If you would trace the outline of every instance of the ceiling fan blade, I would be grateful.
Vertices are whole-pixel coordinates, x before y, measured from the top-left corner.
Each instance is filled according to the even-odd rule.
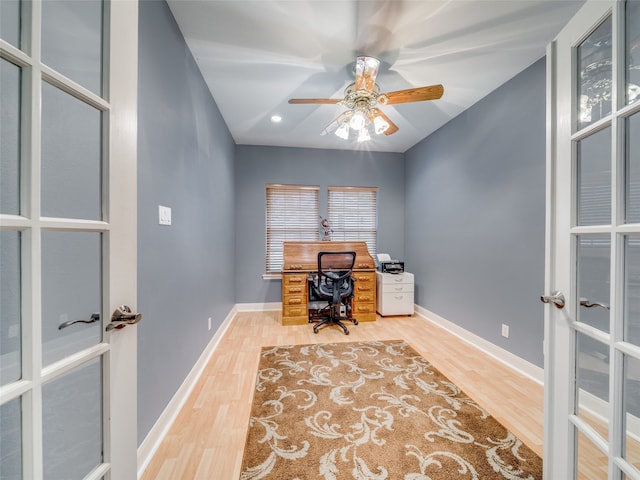
[[[308,98],[306,99],[289,99],[288,102],[290,104],[336,104],[342,101],[342,99],[334,99],[312,98]]]
[[[379,103],[386,105],[432,100],[441,98],[444,92],[444,87],[440,84],[436,85],[414,88],[385,93],[380,95],[378,98]]]
[[[383,113],[380,109],[374,107],[370,109],[370,114],[373,119],[375,116],[379,116],[390,125],[387,128],[383,133],[388,136],[396,133],[399,129],[389,118],[388,116]]]
[[[355,73],[355,90],[365,90],[368,92],[372,92],[374,88],[377,75],[380,64],[379,60],[373,57],[360,56],[356,58]]]

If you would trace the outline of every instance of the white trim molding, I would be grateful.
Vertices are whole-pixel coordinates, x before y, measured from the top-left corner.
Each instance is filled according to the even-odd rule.
[[[540,385],[544,385],[544,371],[543,369],[500,347],[484,339],[424,308],[415,304],[416,314],[456,336],[477,349],[503,363],[509,367],[534,381]]]
[[[231,324],[239,309],[235,305],[230,311],[221,325],[216,332],[187,376],[137,450],[138,466],[137,477],[140,479],[157,450],[167,434],[197,383],[216,348]]]
[[[270,302],[268,303],[244,303],[236,304],[237,311],[240,312],[267,311],[280,311],[282,308],[282,302]]]

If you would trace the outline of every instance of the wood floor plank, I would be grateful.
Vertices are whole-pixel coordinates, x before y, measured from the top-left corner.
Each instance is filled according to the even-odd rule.
[[[403,339],[525,443],[542,457],[543,433],[543,387],[526,376],[522,375],[441,328],[418,316],[378,318],[376,322],[363,322],[356,326],[349,326],[350,335],[344,335],[340,329],[331,327],[325,328],[314,334],[311,325],[282,326],[279,312],[239,312],[223,336],[192,393],[143,475],[142,480],[212,478],[230,480],[239,478],[242,457],[260,351],[263,346],[278,345]]]

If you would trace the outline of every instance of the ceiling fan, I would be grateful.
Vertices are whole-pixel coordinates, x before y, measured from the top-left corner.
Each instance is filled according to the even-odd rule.
[[[369,126],[373,124],[373,129],[376,134],[390,135],[398,131],[398,127],[382,112],[378,105],[389,105],[437,99],[441,98],[444,92],[443,86],[439,84],[384,93],[380,93],[379,87],[375,82],[380,63],[377,58],[365,56],[358,56],[355,65],[355,81],[345,88],[343,99],[318,98],[296,99],[289,99],[288,104],[342,104],[349,109],[341,114],[322,131],[321,136],[333,132],[340,138],[348,139],[350,130],[358,131],[358,142],[370,140]]]

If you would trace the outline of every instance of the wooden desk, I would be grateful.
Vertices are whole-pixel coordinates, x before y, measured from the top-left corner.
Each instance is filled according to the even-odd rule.
[[[376,321],[376,288],[375,261],[369,253],[365,242],[313,241],[288,241],[283,244],[284,263],[282,273],[282,325],[300,325],[308,323],[308,277],[310,273],[317,271],[317,254],[322,251],[355,251],[356,255],[353,276],[356,280],[352,310],[352,314],[359,322],[366,321]]]

